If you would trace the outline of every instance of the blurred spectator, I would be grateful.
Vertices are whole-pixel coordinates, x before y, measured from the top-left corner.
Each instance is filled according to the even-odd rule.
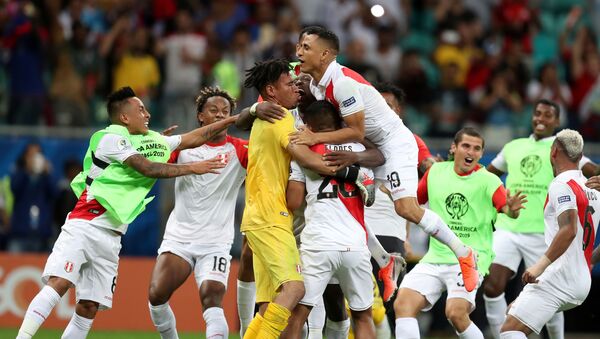
[[[228,42],[232,41],[236,28],[241,24],[246,23],[249,18],[249,12],[246,4],[236,0],[219,0],[210,2],[211,8],[209,15],[205,18],[207,22],[207,26],[210,32],[215,34],[221,42]]]
[[[399,68],[402,54],[400,47],[396,45],[396,32],[393,26],[382,25],[377,28],[377,47],[372,53],[368,55],[367,60],[376,67],[383,80],[388,81],[392,81],[397,73]]]
[[[63,177],[57,185],[57,193],[54,205],[54,223],[56,234],[60,233],[60,229],[64,223],[68,214],[72,211],[76,204],[78,199],[71,188],[70,183],[82,170],[81,161],[74,159],[69,159],[65,161],[63,169]]]
[[[574,43],[573,43],[570,56],[571,88],[573,100],[572,101],[572,108],[573,112],[579,112],[581,104],[590,90],[594,85],[600,75],[600,55],[598,54],[596,38],[588,27],[583,26],[577,31]],[[573,120],[579,123],[583,121],[582,116],[575,116]]]
[[[206,38],[202,35],[195,33],[192,15],[188,10],[179,9],[175,18],[176,28],[175,32],[162,40],[157,46],[158,53],[165,56],[164,110],[166,126],[177,125],[184,131],[189,131],[197,126],[197,121],[194,101],[202,82],[202,63],[207,47]]]
[[[112,74],[112,90],[127,86],[132,87],[140,99],[142,99],[149,106],[148,99],[153,99],[157,94],[157,87],[161,79],[158,64],[156,58],[151,54],[152,44],[148,29],[143,26],[137,27],[131,27],[132,23],[130,17],[122,16],[115,23],[108,34],[104,37],[100,50],[101,56],[110,58],[110,62],[113,66],[111,70]]]
[[[349,45],[353,41],[361,41],[367,54],[373,53],[375,51],[377,44],[377,34],[375,29],[377,26],[377,18],[374,17],[371,12],[370,6],[366,0],[357,0],[358,4],[354,13],[348,16],[345,23],[343,24],[348,33]]]
[[[232,40],[228,49],[224,56],[228,60],[235,64],[238,74],[245,74],[245,71],[253,67],[255,63],[261,60],[257,47],[252,41],[248,25],[239,25],[234,31]],[[244,88],[243,83],[244,76],[241,76],[238,84],[239,88],[236,92],[241,93],[235,98],[241,107],[246,107],[256,101],[256,91]]]
[[[4,28],[3,39],[3,45],[8,56],[7,63],[8,75],[10,87],[9,98],[8,123],[15,124],[36,125],[40,123],[46,100],[46,90],[43,77],[45,69],[44,59],[48,41],[48,30],[41,24],[39,11],[31,1],[13,1],[8,3],[3,11],[6,11],[7,21]]]
[[[220,41],[215,40],[208,43],[211,47],[206,52],[203,65],[203,71],[206,76],[204,80],[203,86],[217,86],[228,92],[232,97],[236,98],[240,96],[240,80],[243,76],[244,73],[239,74],[235,64],[228,60],[223,58],[224,48],[220,42]]]
[[[50,174],[50,165],[42,153],[40,145],[34,142],[27,145],[18,161],[10,179],[11,191],[14,197],[14,202],[10,225],[8,245],[8,252],[24,252],[28,251],[39,252],[49,251],[50,247],[49,241],[52,235],[53,207],[55,197],[53,184]]]
[[[255,9],[256,27],[257,31],[256,48],[261,55],[265,56],[275,43],[278,32],[275,23],[275,19],[277,16],[274,8],[268,0],[258,0]]]
[[[353,39],[347,44],[345,49],[343,65],[359,73],[369,82],[378,82],[382,80],[382,78],[377,68],[367,61],[367,52],[365,48],[365,45],[361,39]]]
[[[495,71],[490,80],[486,88],[484,95],[478,103],[478,107],[481,114],[480,121],[486,124],[489,128],[495,132],[494,137],[489,139],[495,139],[499,144],[513,137],[512,125],[516,118],[523,108],[523,99],[517,90],[515,90],[514,75],[509,68]]]
[[[469,106],[469,99],[468,94],[465,88],[461,86],[460,81],[459,66],[453,62],[442,66],[441,71],[440,88],[434,95],[435,100],[434,109],[434,122],[432,134],[438,136],[452,137],[461,127],[466,118],[466,114]]]
[[[324,17],[327,18],[327,27],[338,36],[340,42],[340,46],[346,46],[349,40],[346,24],[349,20],[349,18],[357,12],[358,5],[355,0],[330,0],[324,2]]]
[[[527,89],[527,99],[528,103],[533,104],[541,99],[547,99],[557,103],[560,108],[560,116],[561,126],[564,127],[568,125],[568,119],[567,110],[570,106],[572,101],[571,92],[567,84],[559,79],[557,65],[553,61],[542,66],[539,73],[539,78],[530,82]]]

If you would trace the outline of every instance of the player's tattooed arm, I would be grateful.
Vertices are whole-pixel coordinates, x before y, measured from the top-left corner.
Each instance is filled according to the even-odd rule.
[[[226,165],[217,157],[203,161],[184,164],[171,164],[155,162],[149,160],[140,154],[134,154],[126,159],[124,163],[137,171],[143,175],[150,178],[169,178],[192,174],[219,173],[217,170],[224,167]]]
[[[209,141],[218,134],[236,122],[238,115],[236,115],[224,119],[199,128],[195,129],[190,132],[181,135],[181,142],[178,148],[180,150],[197,147]]]

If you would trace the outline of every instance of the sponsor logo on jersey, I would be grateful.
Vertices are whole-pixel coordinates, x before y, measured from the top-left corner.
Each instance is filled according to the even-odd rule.
[[[523,174],[527,177],[532,177],[539,172],[542,166],[542,161],[540,156],[533,154],[535,155],[530,155],[523,158],[520,163],[520,169]]]
[[[462,218],[466,214],[469,209],[469,205],[467,200],[465,196],[460,193],[452,193],[447,197],[445,201],[446,209],[447,213],[451,216],[452,219],[458,220]]]
[[[558,202],[559,204],[569,202],[571,201],[570,196],[566,195],[564,196],[562,196],[558,197]]]
[[[74,265],[72,262],[68,261],[66,261],[64,268],[65,272],[70,273],[73,271]]]
[[[343,101],[342,104],[343,107],[348,107],[357,102],[354,96],[351,97]]]

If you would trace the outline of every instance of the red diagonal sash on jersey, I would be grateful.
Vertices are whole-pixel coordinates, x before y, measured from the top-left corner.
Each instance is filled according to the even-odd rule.
[[[588,266],[591,270],[591,260],[595,239],[595,231],[593,226],[592,213],[589,213],[589,201],[584,191],[575,181],[571,179],[567,183],[574,192],[576,198],[578,217],[583,229],[584,253]]]

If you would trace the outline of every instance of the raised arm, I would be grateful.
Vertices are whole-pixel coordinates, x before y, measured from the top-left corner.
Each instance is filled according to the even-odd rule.
[[[150,178],[169,178],[192,174],[218,173],[217,169],[223,168],[226,165],[217,157],[204,161],[182,164],[173,164],[154,162],[149,160],[140,154],[134,154],[126,159],[124,163],[137,171],[143,175]]]
[[[526,197],[521,191],[517,191],[515,195],[511,196],[509,190],[506,190],[506,204],[501,208],[501,212],[514,219],[518,218],[521,209],[525,208],[524,205],[527,202]]]
[[[193,130],[190,132],[181,135],[181,142],[178,148],[180,150],[197,147],[205,143],[222,131],[231,125],[235,123],[238,118],[238,114],[227,118]]]
[[[279,105],[266,101],[262,101],[264,102],[256,103],[250,107],[245,108],[239,113],[239,117],[235,124],[237,128],[244,130],[250,130],[252,126],[255,119],[257,118],[268,121],[271,123],[275,123],[275,120],[280,120],[284,117],[286,113],[283,107]]]

